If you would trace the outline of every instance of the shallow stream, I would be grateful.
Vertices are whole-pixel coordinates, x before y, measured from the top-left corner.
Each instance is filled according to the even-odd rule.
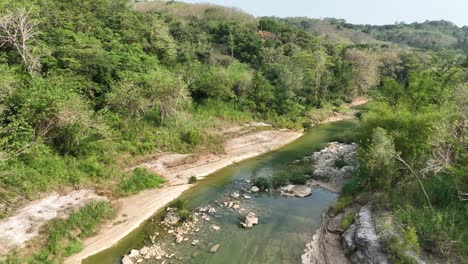
[[[241,264],[258,263],[264,264],[283,263],[300,263],[300,258],[306,243],[310,242],[313,234],[320,224],[320,215],[325,208],[336,200],[336,194],[320,188],[314,188],[311,196],[304,198],[283,197],[273,192],[250,193],[251,199],[241,199],[240,207],[256,213],[259,219],[259,224],[248,230],[243,229],[239,224],[239,211],[224,207],[217,207],[217,212],[206,224],[201,224],[200,231],[180,244],[173,244],[173,236],[165,235],[158,223],[165,212],[160,212],[116,245],[85,260],[84,264],[109,264],[120,263],[121,257],[132,249],[138,249],[150,243],[149,237],[160,231],[155,243],[165,243],[169,249],[168,253],[176,255],[172,259],[162,259],[167,263]],[[224,200],[254,176],[267,176],[277,169],[289,165],[294,161],[310,155],[314,152],[322,148],[329,142],[338,140],[354,129],[356,121],[341,121],[312,128],[301,138],[281,149],[225,168],[207,177],[182,195],[181,199],[187,200],[189,210],[209,205],[213,205],[215,201],[220,201]],[[210,248],[216,244],[220,245],[218,250],[214,253],[210,252]],[[221,228],[218,232],[209,227],[214,224]],[[200,241],[196,247],[189,243],[195,239]],[[162,263],[154,260],[146,263]]]

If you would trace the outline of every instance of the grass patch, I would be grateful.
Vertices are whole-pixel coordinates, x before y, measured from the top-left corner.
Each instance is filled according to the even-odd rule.
[[[0,261],[0,263],[10,264],[17,263],[35,263],[48,264],[63,263],[64,258],[80,252],[83,248],[82,239],[89,237],[95,233],[103,222],[113,216],[114,210],[108,202],[91,202],[72,214],[66,219],[56,219],[47,224],[44,230],[45,240],[36,251],[27,255],[13,254],[8,256],[4,261]]]
[[[354,221],[355,215],[355,213],[353,212],[349,212],[343,219],[341,225],[343,229],[343,230],[347,230]]]
[[[351,196],[342,196],[330,207],[331,213],[332,211],[335,215],[344,211],[344,210],[348,205],[352,203],[353,199]]]
[[[125,194],[134,194],[146,189],[161,187],[159,186],[166,181],[161,177],[151,173],[145,168],[138,168],[134,169],[130,178],[124,181],[120,184],[119,189]]]

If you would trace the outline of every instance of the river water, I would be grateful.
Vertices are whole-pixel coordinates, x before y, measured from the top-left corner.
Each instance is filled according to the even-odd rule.
[[[160,231],[161,235],[156,238],[156,243],[166,243],[170,249],[169,253],[174,253],[177,258],[165,259],[165,263],[250,264],[299,263],[305,244],[311,241],[313,234],[320,224],[320,216],[322,211],[337,199],[337,195],[321,188],[314,188],[311,196],[304,198],[283,197],[274,192],[251,194],[252,198],[242,200],[241,207],[256,213],[259,219],[259,224],[250,229],[246,230],[239,226],[239,213],[235,210],[218,207],[218,212],[208,223],[201,226],[201,231],[181,244],[173,244],[173,237],[164,234],[159,224],[161,218],[164,212],[160,212],[116,245],[104,251],[85,260],[84,264],[110,264],[119,263],[122,256],[128,253],[130,249],[138,249],[150,243],[148,237]],[[294,161],[310,155],[314,152],[322,148],[329,142],[339,140],[355,128],[356,121],[341,121],[311,128],[305,135],[294,142],[279,150],[233,165],[214,173],[198,183],[192,188],[183,194],[181,198],[188,201],[188,209],[192,210],[207,205],[213,205],[215,201],[221,201],[239,189],[241,185],[254,176],[269,176],[275,171],[289,165]],[[210,248],[216,244],[220,244],[219,249],[214,253],[210,253]],[[209,227],[214,224],[220,227],[220,231],[214,231]],[[199,245],[193,246],[189,243],[195,239],[200,240]],[[148,263],[162,263],[154,260]]]

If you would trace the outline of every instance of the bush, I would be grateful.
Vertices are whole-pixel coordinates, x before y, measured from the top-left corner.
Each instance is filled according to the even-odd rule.
[[[291,184],[300,185],[304,185],[306,183],[307,179],[306,175],[301,173],[294,173],[294,172],[290,175],[289,180],[289,181]]]
[[[276,189],[286,185],[288,182],[288,178],[283,174],[277,174],[272,177],[272,187]]]
[[[133,170],[132,176],[129,179],[125,180],[119,185],[119,189],[125,194],[134,194],[146,189],[161,187],[159,186],[165,182],[165,181],[162,177],[155,175],[151,173],[145,168],[137,168]]]
[[[343,104],[343,100],[341,99],[338,99],[334,100],[332,104],[334,105],[332,106],[339,107]]]
[[[354,171],[352,176],[350,180],[349,180],[343,185],[342,190],[342,195],[347,196],[354,196],[360,193],[364,190],[366,189],[366,185],[369,179],[368,171],[363,168],[364,167],[360,167]]]
[[[191,147],[195,147],[199,145],[201,141],[201,135],[199,131],[195,129],[190,129],[190,130],[183,132],[180,137],[182,141],[191,146]]]
[[[343,156],[340,156],[336,158],[334,162],[334,166],[339,169],[344,168],[342,167],[348,166],[347,162],[345,161]]]
[[[416,208],[408,205],[398,209],[395,214],[398,221],[401,225],[410,228],[414,227],[416,231],[416,235],[409,232],[405,237],[411,242],[415,240],[412,237],[416,236],[421,247],[429,251],[434,251],[446,257],[450,256],[453,253],[460,253],[465,256],[468,252],[468,249],[464,243],[468,236],[465,230],[468,228],[465,217],[465,212],[463,208],[458,208],[448,205],[446,208],[435,211],[429,208],[425,207]]]
[[[197,182],[197,177],[195,176],[190,176],[189,180],[188,181],[189,184],[193,184]]]
[[[174,208],[177,210],[185,210],[187,207],[187,201],[182,199],[178,199],[174,201],[167,207]]]
[[[180,221],[183,222],[191,220],[193,217],[191,213],[190,212],[190,211],[184,209],[182,210],[177,210],[176,214],[180,217]]]
[[[259,189],[263,190],[267,189],[271,187],[271,183],[267,178],[263,177],[256,177],[254,178],[253,179],[253,184],[259,188]]]

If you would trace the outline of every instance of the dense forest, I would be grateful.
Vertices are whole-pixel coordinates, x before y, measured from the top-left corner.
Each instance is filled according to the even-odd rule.
[[[145,177],[145,172],[127,173],[121,169],[142,156],[159,151],[189,152],[196,151],[220,151],[221,139],[217,132],[227,123],[265,120],[277,127],[300,128],[313,124],[315,115],[323,111],[340,111],[340,106],[358,96],[372,97],[373,101],[362,115],[356,139],[360,146],[361,168],[344,188],[342,202],[350,202],[352,197],[373,193],[382,207],[392,211],[395,219],[410,236],[406,245],[388,243],[395,263],[406,263],[399,253],[408,246],[458,262],[468,253],[467,201],[468,185],[467,168],[468,62],[468,30],[444,21],[384,26],[353,25],[337,19],[317,20],[297,18],[283,19],[270,17],[256,18],[239,10],[206,4],[192,5],[172,1],[130,4],[125,0],[2,0],[0,4],[0,203],[0,218],[8,216],[12,209],[49,191],[71,186],[76,188],[91,186],[115,196],[127,195],[141,188],[157,186],[160,182]],[[138,188],[134,187],[135,177],[142,179]]]

